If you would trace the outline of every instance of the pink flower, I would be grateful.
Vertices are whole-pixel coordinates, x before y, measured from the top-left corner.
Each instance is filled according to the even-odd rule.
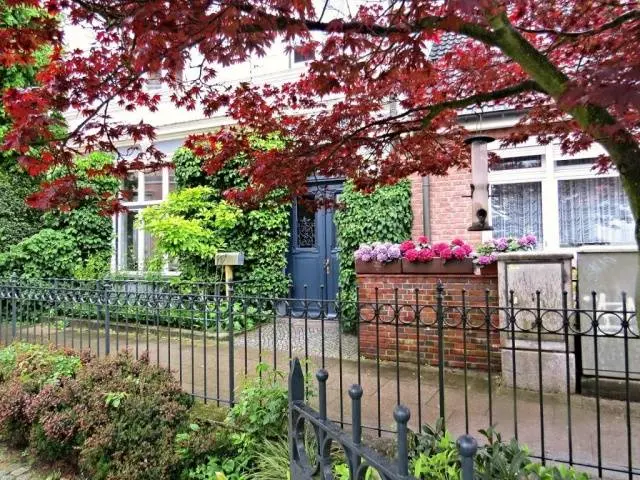
[[[452,245],[459,246],[464,246],[465,244],[465,243],[462,239],[456,238],[451,241]]]
[[[450,247],[445,244],[445,247],[440,249],[439,254],[439,256],[445,260],[450,259],[453,257],[453,253]]]
[[[449,249],[449,245],[443,242],[437,242],[439,243],[435,243],[432,247],[432,249],[436,255],[437,256],[441,256],[440,253],[443,249]]]
[[[404,257],[410,262],[414,262],[418,260],[419,255],[419,251],[414,248],[407,250],[404,253]]]
[[[420,250],[418,253],[418,260],[421,262],[427,262],[431,261],[434,257],[434,254],[432,250],[428,248],[427,248]]]
[[[452,252],[453,257],[459,260],[466,258],[467,254],[465,250],[462,246],[458,246],[453,249]]]
[[[464,249],[465,253],[467,256],[471,254],[473,250],[473,249],[470,244],[465,244],[460,247],[463,249]]]
[[[415,245],[413,241],[409,240],[406,240],[400,244],[400,250],[403,254],[404,253],[409,250],[414,249],[415,249]]]
[[[429,239],[426,236],[422,235],[417,237],[417,243],[422,244],[427,244],[429,243]]]

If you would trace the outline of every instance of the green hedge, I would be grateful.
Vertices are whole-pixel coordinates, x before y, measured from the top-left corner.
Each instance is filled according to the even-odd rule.
[[[369,243],[377,241],[399,242],[410,237],[412,221],[411,198],[411,188],[409,180],[404,180],[394,185],[382,187],[369,194],[358,192],[354,187],[352,182],[346,182],[341,200],[344,206],[336,211],[335,220],[338,232],[338,244],[340,249],[339,260],[340,267],[339,282],[341,293],[343,325],[344,330],[353,332],[356,327],[356,282],[354,253],[361,243]]]

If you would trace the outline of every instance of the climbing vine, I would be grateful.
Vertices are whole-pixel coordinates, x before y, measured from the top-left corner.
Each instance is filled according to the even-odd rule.
[[[348,181],[345,185],[341,200],[341,206],[335,214],[335,221],[338,232],[340,275],[339,273],[340,297],[342,308],[343,330],[353,332],[356,328],[356,281],[354,252],[361,243],[369,243],[375,241],[399,242],[410,237],[412,220],[410,182],[405,180],[391,186],[380,187],[370,194],[366,194],[356,191],[352,182]]]

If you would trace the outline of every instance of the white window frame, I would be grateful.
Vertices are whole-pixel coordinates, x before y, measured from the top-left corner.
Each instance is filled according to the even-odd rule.
[[[112,268],[114,271],[128,275],[142,275],[146,273],[147,259],[145,257],[145,242],[146,234],[143,228],[138,231],[136,250],[138,262],[137,270],[131,270],[126,268],[127,259],[125,246],[126,238],[126,234],[124,222],[124,215],[116,214],[113,220],[113,225],[116,233],[114,241],[114,254],[112,260]],[[143,171],[133,172],[137,177],[137,198],[131,201],[124,201],[123,204],[130,212],[138,212],[146,208],[160,204],[168,198],[170,191],[170,167],[164,167],[161,169],[162,181],[162,198],[159,200],[145,200],[145,176]],[[165,262],[161,271],[162,275],[179,275],[179,272],[173,271],[169,269],[168,261]]]
[[[602,154],[606,153],[600,145],[594,144],[586,151],[574,156],[562,155],[559,148],[559,144],[540,145],[531,139],[521,146],[510,148],[501,148],[498,141],[489,145],[489,149],[504,158],[510,158],[537,155],[542,155],[542,163],[540,167],[493,171],[489,173],[489,185],[540,182],[542,199],[542,224],[544,243],[541,248],[552,251],[574,252],[580,247],[560,247],[560,227],[558,191],[558,182],[562,180],[572,180],[596,178],[619,177],[619,173],[613,168],[607,173],[597,175],[592,169],[592,164],[561,166],[556,167],[556,161],[564,159],[594,158]],[[490,240],[492,236],[492,231],[483,232],[483,241]],[[490,205],[489,218],[492,222],[492,209]],[[633,241],[628,244],[633,246]]]

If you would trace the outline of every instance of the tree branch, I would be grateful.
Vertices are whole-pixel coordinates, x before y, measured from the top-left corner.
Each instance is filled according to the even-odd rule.
[[[606,23],[595,29],[581,31],[579,32],[567,32],[550,29],[530,29],[518,26],[514,27],[522,32],[536,34],[546,34],[574,39],[584,36],[593,36],[618,27],[631,20],[640,18],[640,10],[632,10],[611,21]]]
[[[443,102],[429,106],[429,113],[423,118],[423,126],[427,126],[438,114],[448,109],[459,109],[487,102],[511,97],[526,92],[531,92],[548,93],[543,90],[538,83],[532,80],[527,80],[517,84],[489,92],[480,93],[463,98]]]

